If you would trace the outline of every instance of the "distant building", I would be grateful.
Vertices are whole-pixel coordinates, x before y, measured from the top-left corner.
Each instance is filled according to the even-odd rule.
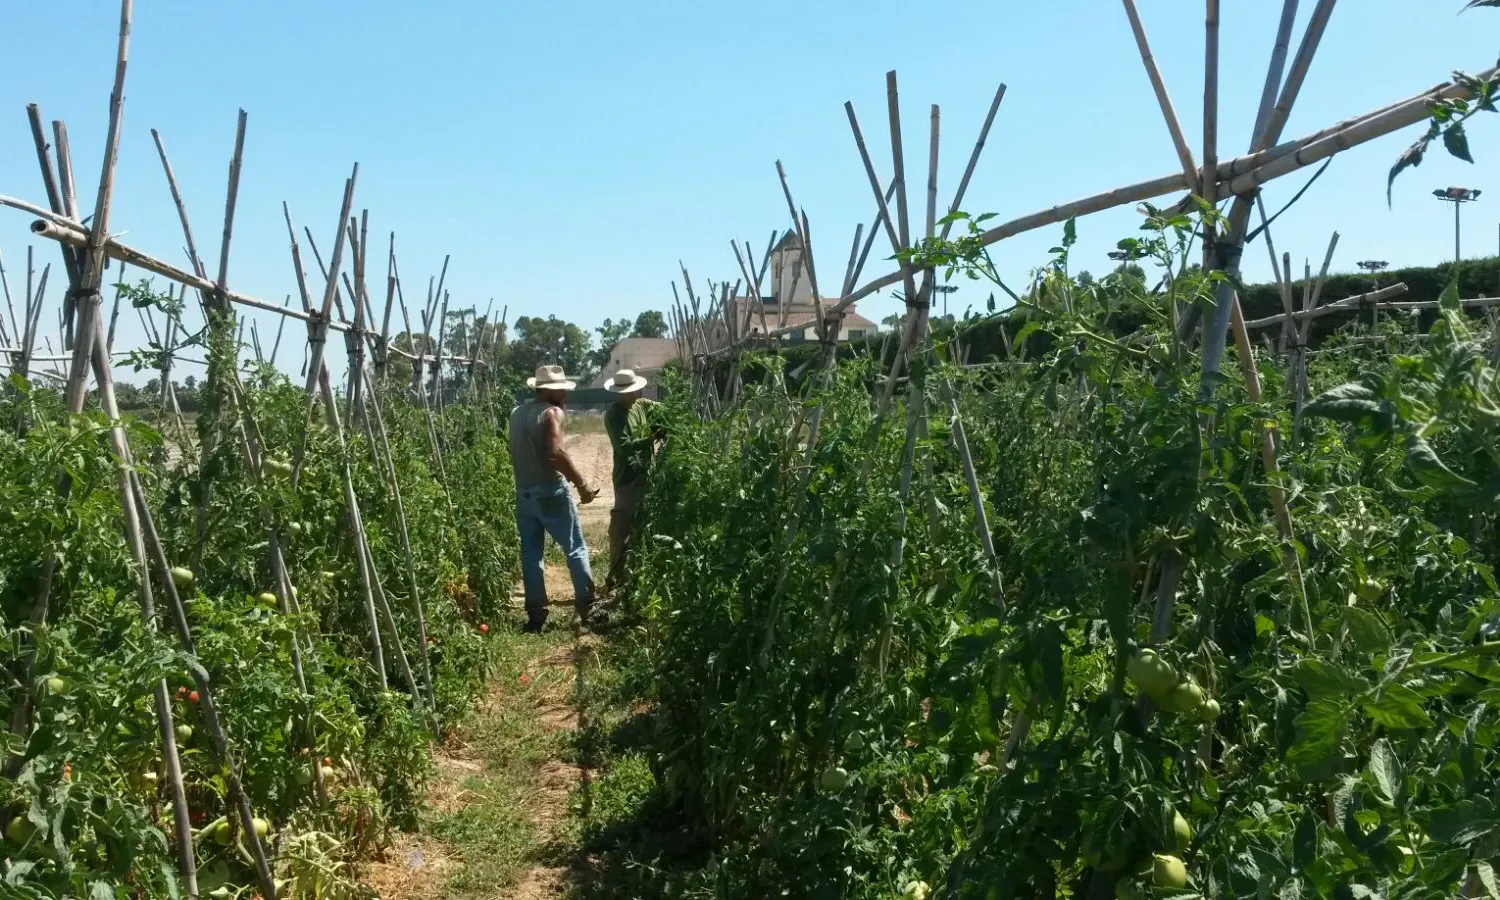
[[[633,369],[637,374],[647,378],[651,383],[646,389],[646,396],[657,397],[657,385],[661,371],[668,363],[679,358],[677,340],[670,338],[636,338],[621,339],[610,352],[609,359],[588,387],[593,388],[603,388],[615,372],[623,368]]]
[[[795,232],[789,232],[773,250],[769,266],[770,293],[757,298],[737,297],[733,302],[741,327],[748,320],[750,334],[759,334],[777,331],[784,327],[802,325],[806,326],[790,333],[788,341],[817,340],[817,309],[813,301],[812,282],[805,267],[802,244]],[[862,340],[875,336],[880,326],[857,313],[853,304],[844,310],[838,341]],[[825,274],[819,284],[820,297],[824,299],[825,311],[837,298],[839,285],[827,283]]]

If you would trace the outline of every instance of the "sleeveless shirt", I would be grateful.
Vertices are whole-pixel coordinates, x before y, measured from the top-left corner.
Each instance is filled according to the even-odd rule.
[[[513,412],[509,421],[509,443],[517,490],[565,481],[563,476],[553,468],[547,448],[544,417],[547,410],[553,408],[539,399],[534,398],[521,403]],[[559,408],[558,415],[563,417],[564,411]]]

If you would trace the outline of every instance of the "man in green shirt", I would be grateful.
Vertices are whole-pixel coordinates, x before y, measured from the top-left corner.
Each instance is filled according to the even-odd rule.
[[[616,371],[605,386],[607,390],[618,395],[618,401],[604,413],[604,422],[613,450],[613,481],[615,496],[609,528],[610,566],[604,593],[611,593],[623,575],[624,559],[629,547],[636,518],[645,498],[650,467],[657,440],[663,436],[661,429],[651,422],[651,410],[657,403],[640,396],[648,381],[629,368]]]

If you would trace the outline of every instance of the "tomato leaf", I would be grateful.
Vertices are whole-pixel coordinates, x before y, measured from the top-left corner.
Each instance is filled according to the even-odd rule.
[[[1424,485],[1439,490],[1454,490],[1477,487],[1476,483],[1454,472],[1444,464],[1426,440],[1418,435],[1409,435],[1407,442],[1406,460],[1416,476]]]
[[[1296,671],[1297,682],[1313,701],[1348,698],[1356,695],[1368,689],[1368,685],[1347,671],[1333,664],[1319,660],[1310,658],[1299,661]]]
[[[1402,791],[1404,780],[1401,763],[1386,739],[1382,738],[1375,742],[1371,749],[1368,770],[1373,779],[1377,795],[1386,805],[1397,805],[1402,798]]]
[[[1422,706],[1421,697],[1409,687],[1393,682],[1381,686],[1363,704],[1365,711],[1379,724],[1387,728],[1398,729],[1417,729],[1431,727],[1432,721]]]
[[[1296,719],[1296,741],[1287,754],[1287,760],[1309,779],[1317,779],[1323,776],[1334,762],[1339,758],[1340,746],[1348,726],[1346,707],[1342,704],[1331,700],[1312,702]]]
[[[1305,415],[1357,423],[1377,414],[1380,409],[1380,398],[1370,387],[1357,382],[1351,382],[1331,389],[1311,401],[1304,409]]]
[[[1361,607],[1348,607],[1345,612],[1345,630],[1354,644],[1362,650],[1372,653],[1382,652],[1389,649],[1391,638],[1388,630],[1378,615]]]
[[[1391,201],[1394,182],[1403,170],[1420,165],[1427,147],[1427,139],[1422,139],[1410,146],[1400,155],[1388,174],[1388,205]]]
[[[1479,841],[1500,830],[1500,814],[1490,799],[1463,799],[1432,812],[1428,828],[1431,837],[1436,841],[1467,846]]]
[[[1485,896],[1493,900],[1500,900],[1500,886],[1497,882],[1493,868],[1488,862],[1480,860],[1474,864],[1475,874],[1485,891]]]
[[[1455,122],[1444,130],[1443,135],[1444,146],[1451,155],[1467,162],[1474,163],[1473,159],[1469,149],[1467,137],[1462,122]]]

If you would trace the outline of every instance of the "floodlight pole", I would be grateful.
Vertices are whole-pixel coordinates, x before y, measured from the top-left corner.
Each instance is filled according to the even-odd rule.
[[[1455,223],[1455,265],[1461,260],[1461,207],[1463,203],[1476,201],[1483,191],[1459,187],[1447,187],[1449,188],[1433,190],[1433,194],[1442,201],[1452,203],[1454,207]]]

